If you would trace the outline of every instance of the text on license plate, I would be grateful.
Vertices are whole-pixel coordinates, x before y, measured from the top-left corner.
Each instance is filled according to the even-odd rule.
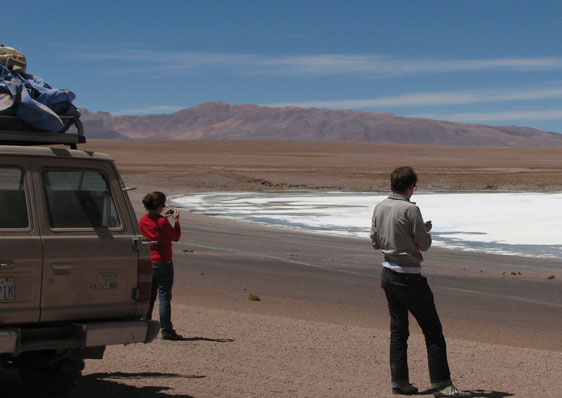
[[[11,301],[15,301],[16,297],[15,292],[15,278],[0,278],[0,302]]]

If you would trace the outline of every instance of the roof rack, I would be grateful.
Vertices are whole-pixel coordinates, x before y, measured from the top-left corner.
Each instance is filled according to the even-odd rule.
[[[68,119],[70,124],[76,127],[76,133],[67,132],[61,133],[54,133],[35,130],[22,131],[10,130],[0,130],[0,145],[43,145],[58,144],[69,145],[71,149],[77,149],[77,144],[86,143],[86,139],[84,135],[83,126],[78,117],[74,116],[59,115],[60,119]],[[16,116],[4,115],[0,117],[1,118],[17,118]]]

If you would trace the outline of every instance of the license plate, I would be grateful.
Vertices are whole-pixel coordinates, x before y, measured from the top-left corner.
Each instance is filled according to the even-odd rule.
[[[15,301],[16,297],[15,290],[15,278],[0,278],[0,302]]]

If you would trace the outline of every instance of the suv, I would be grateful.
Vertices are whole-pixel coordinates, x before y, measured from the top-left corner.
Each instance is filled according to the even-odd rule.
[[[59,395],[66,392],[80,377],[85,358],[102,359],[106,344],[150,343],[159,332],[159,322],[140,319],[147,309],[151,286],[151,262],[148,247],[139,232],[136,217],[121,179],[112,159],[107,155],[62,147],[28,146],[36,144],[64,143],[76,148],[76,143],[86,142],[79,127],[79,134],[17,133],[0,131],[0,144],[17,142],[18,146],[0,145],[0,369],[17,369],[24,383],[34,392],[44,395]]]

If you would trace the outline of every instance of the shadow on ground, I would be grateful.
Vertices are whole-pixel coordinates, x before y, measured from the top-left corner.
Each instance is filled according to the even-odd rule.
[[[216,342],[220,343],[233,342],[236,340],[232,339],[215,339],[203,337],[185,337],[187,338],[182,338],[181,341],[199,341]]]
[[[81,377],[76,387],[74,387],[66,397],[71,398],[97,398],[101,397],[108,398],[130,397],[141,398],[164,398],[168,397],[181,398],[194,398],[189,395],[178,395],[174,393],[167,394],[166,391],[171,389],[168,382],[162,383],[167,385],[135,386],[124,384],[124,380],[152,379],[157,384],[158,379],[201,379],[207,377],[203,375],[182,375],[170,373],[146,372],[136,373],[112,372],[110,373],[98,373],[88,374]],[[1,370],[0,375],[0,398],[11,398],[32,397],[22,382],[17,371],[13,370]],[[236,341],[234,339],[222,338],[192,337],[185,337],[178,341],[227,343]]]
[[[506,392],[490,391],[478,389],[476,390],[467,390],[472,393],[472,397],[475,398],[505,398],[509,397],[514,396],[514,394]],[[419,395],[428,395],[432,396],[433,392],[433,389],[429,389],[424,391],[419,392]]]
[[[514,396],[514,394],[513,393],[503,392],[494,391],[478,390],[471,390],[473,398],[504,398]]]
[[[97,398],[101,397],[108,398],[123,398],[127,397],[144,398],[195,398],[190,395],[172,393],[168,394],[166,391],[171,390],[171,387],[158,385],[157,379],[185,378],[190,379],[199,379],[207,377],[202,375],[183,375],[168,373],[149,372],[137,373],[114,372],[112,373],[96,373],[83,376],[76,387],[65,397],[70,398]],[[16,377],[2,378],[2,398],[11,398],[32,397],[29,392],[23,385],[20,378]],[[133,386],[125,384],[119,381],[145,378],[150,379],[156,379],[154,385],[146,386]]]

